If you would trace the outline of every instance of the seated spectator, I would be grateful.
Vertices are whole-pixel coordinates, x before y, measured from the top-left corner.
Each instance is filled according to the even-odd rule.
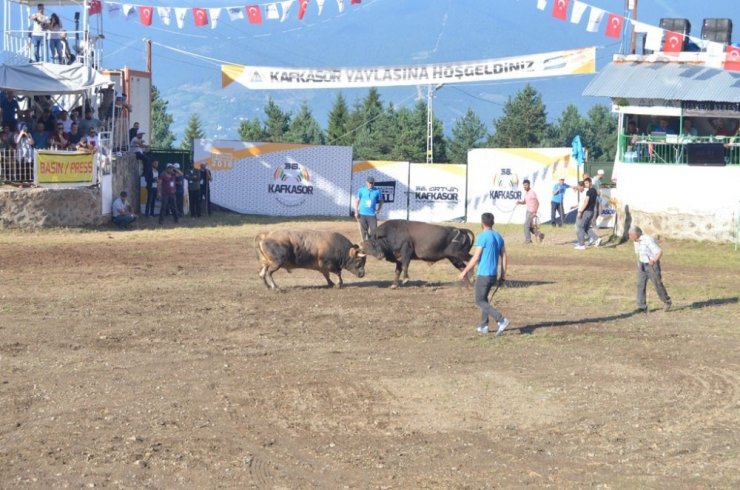
[[[676,133],[674,129],[670,127],[668,119],[664,117],[660,117],[658,126],[654,128],[651,134],[659,136],[670,135],[675,135]]]
[[[127,228],[136,220],[136,216],[133,211],[132,207],[128,201],[128,195],[126,191],[122,191],[119,198],[114,201],[112,205],[112,219],[115,224],[121,228]]]
[[[99,141],[97,135],[97,131],[93,128],[89,128],[88,135],[81,139],[76,149],[92,153],[96,152],[99,145]]]
[[[712,127],[714,131],[714,136],[729,136],[730,134],[729,130],[725,127],[725,120],[722,118],[715,119],[709,119],[709,122]]]
[[[71,127],[73,120],[69,116],[68,111],[63,110],[59,113],[59,117],[56,123],[62,123],[63,127],[65,133],[69,133],[71,131]]]
[[[43,121],[38,121],[36,125],[36,129],[31,134],[32,137],[35,143],[35,149],[44,149],[48,148],[50,134],[45,128]]]
[[[99,130],[101,124],[99,120],[93,117],[93,111],[90,107],[85,110],[85,116],[79,123],[79,129],[82,134],[85,135],[89,133],[90,127],[96,130]]]
[[[139,122],[134,122],[133,126],[129,130],[129,136],[128,140],[130,141],[136,137],[138,133],[140,126]]]
[[[78,124],[73,122],[70,127],[70,130],[67,136],[69,142],[69,146],[73,148],[79,143],[83,135],[79,131]]]
[[[48,108],[44,108],[42,115],[39,120],[39,122],[43,122],[45,131],[51,133],[55,129],[56,125],[56,121],[53,116],[51,110]]]
[[[143,141],[144,132],[138,131],[135,137],[131,139],[129,147],[131,151],[134,151],[137,159],[143,162],[145,166],[148,165],[149,160],[148,156],[145,151],[150,148]]]
[[[51,149],[62,150],[66,150],[69,144],[68,136],[64,132],[63,125],[60,121],[57,125],[56,130],[52,133],[50,138],[49,143]]]
[[[698,132],[694,126],[693,128],[693,121],[690,119],[684,119],[683,123],[683,127],[682,136],[690,138],[698,136]]]

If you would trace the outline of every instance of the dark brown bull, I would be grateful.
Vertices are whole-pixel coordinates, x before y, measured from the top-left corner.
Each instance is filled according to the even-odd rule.
[[[401,272],[403,272],[403,285],[409,281],[408,268],[411,260],[421,260],[433,263],[447,258],[458,270],[463,270],[467,262],[471,259],[470,250],[474,243],[474,234],[468,229],[430,224],[422,222],[399,220],[388,220],[377,228],[375,236],[364,242],[362,248],[367,254],[372,255],[379,259],[385,259],[396,264],[395,277],[392,287],[398,287]]]
[[[357,245],[353,245],[345,236],[335,232],[306,230],[302,231],[290,230],[278,230],[259,234],[255,239],[255,245],[261,264],[260,276],[268,288],[279,289],[271,275],[281,267],[289,272],[293,269],[304,269],[317,270],[323,274],[329,287],[336,286],[329,277],[330,272],[335,274],[340,278],[336,287],[341,288],[343,283],[341,274],[343,268],[361,278],[365,275],[364,267],[366,256]]]

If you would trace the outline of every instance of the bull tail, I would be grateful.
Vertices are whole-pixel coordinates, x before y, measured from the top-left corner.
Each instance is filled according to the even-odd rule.
[[[265,237],[266,237],[266,233],[260,233],[255,237],[254,242],[255,249],[257,256],[258,260],[263,264],[269,262],[262,248],[262,244]]]

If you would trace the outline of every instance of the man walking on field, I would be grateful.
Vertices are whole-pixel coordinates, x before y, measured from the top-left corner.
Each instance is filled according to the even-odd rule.
[[[634,313],[643,313],[647,312],[646,294],[646,287],[648,279],[652,281],[659,297],[664,304],[665,311],[669,311],[672,306],[672,301],[663,285],[661,273],[660,262],[662,255],[662,250],[651,236],[644,235],[640,227],[634,226],[629,231],[629,237],[634,243],[634,247],[638,260],[637,289],[637,308]]]
[[[517,204],[526,204],[526,213],[524,227],[524,235],[525,243],[532,243],[532,239],[531,235],[533,220],[536,217],[539,206],[539,202],[535,191],[531,189],[529,179],[523,180],[524,191],[524,195],[522,200],[517,201]],[[541,237],[537,237],[536,238],[541,239]]]
[[[475,283],[475,302],[481,311],[481,320],[476,329],[478,333],[484,334],[489,332],[489,317],[493,317],[497,324],[496,336],[500,336],[510,323],[505,317],[488,302],[488,295],[491,289],[497,282],[501,285],[505,280],[507,265],[507,257],[503,237],[496,231],[492,229],[494,222],[494,217],[492,213],[483,213],[481,217],[481,226],[483,230],[476,239],[475,250],[471,259],[460,274],[460,279],[464,280],[469,272],[478,264],[477,275]],[[500,257],[501,275],[497,277],[499,262]]]

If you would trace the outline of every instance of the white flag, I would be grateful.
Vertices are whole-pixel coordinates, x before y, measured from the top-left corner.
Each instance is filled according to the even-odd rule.
[[[106,3],[109,16],[114,18],[120,16],[122,12],[122,6],[121,4],[113,3]]]
[[[227,12],[231,21],[235,21],[237,20],[244,19],[245,17],[243,8],[239,7],[228,7]]]
[[[663,29],[648,24],[633,20],[632,22],[633,28],[635,33],[645,33],[644,49],[656,52],[661,50],[661,44],[663,33]]]
[[[282,12],[282,16],[280,20],[282,22],[284,22],[288,17],[291,8],[295,0],[285,0],[281,2]]]
[[[318,6],[318,15],[321,15],[325,1],[326,0],[316,0],[316,2]]]
[[[135,5],[127,4],[123,4],[123,9],[122,9],[124,16],[126,20],[130,20],[133,19],[137,17],[137,12],[136,7]]]
[[[218,19],[221,13],[222,9],[222,8],[218,7],[216,8],[209,8],[209,15],[211,24],[211,28],[214,29],[217,27]]]
[[[266,17],[269,20],[276,20],[280,19],[280,16],[278,8],[276,3],[273,3],[265,5]]]
[[[176,21],[178,28],[182,29],[184,26],[184,21],[186,16],[189,9],[180,7],[174,7]]]
[[[726,45],[722,43],[711,41],[703,40],[703,46],[701,45],[705,49],[708,54],[713,55],[725,55]]]
[[[570,18],[571,23],[578,24],[581,20],[586,9],[588,5],[578,0],[575,0],[573,6],[571,16],[571,20]]]
[[[169,7],[157,7],[157,12],[160,19],[160,20],[164,25],[169,26],[171,22],[171,8]]]
[[[597,32],[605,14],[605,11],[596,7],[591,6],[591,9],[587,29],[588,32]]]
[[[546,7],[547,3],[547,0],[538,0],[537,4],[537,8],[544,11]]]
[[[342,13],[344,8],[343,0],[335,0],[337,1],[338,9],[339,12]]]

